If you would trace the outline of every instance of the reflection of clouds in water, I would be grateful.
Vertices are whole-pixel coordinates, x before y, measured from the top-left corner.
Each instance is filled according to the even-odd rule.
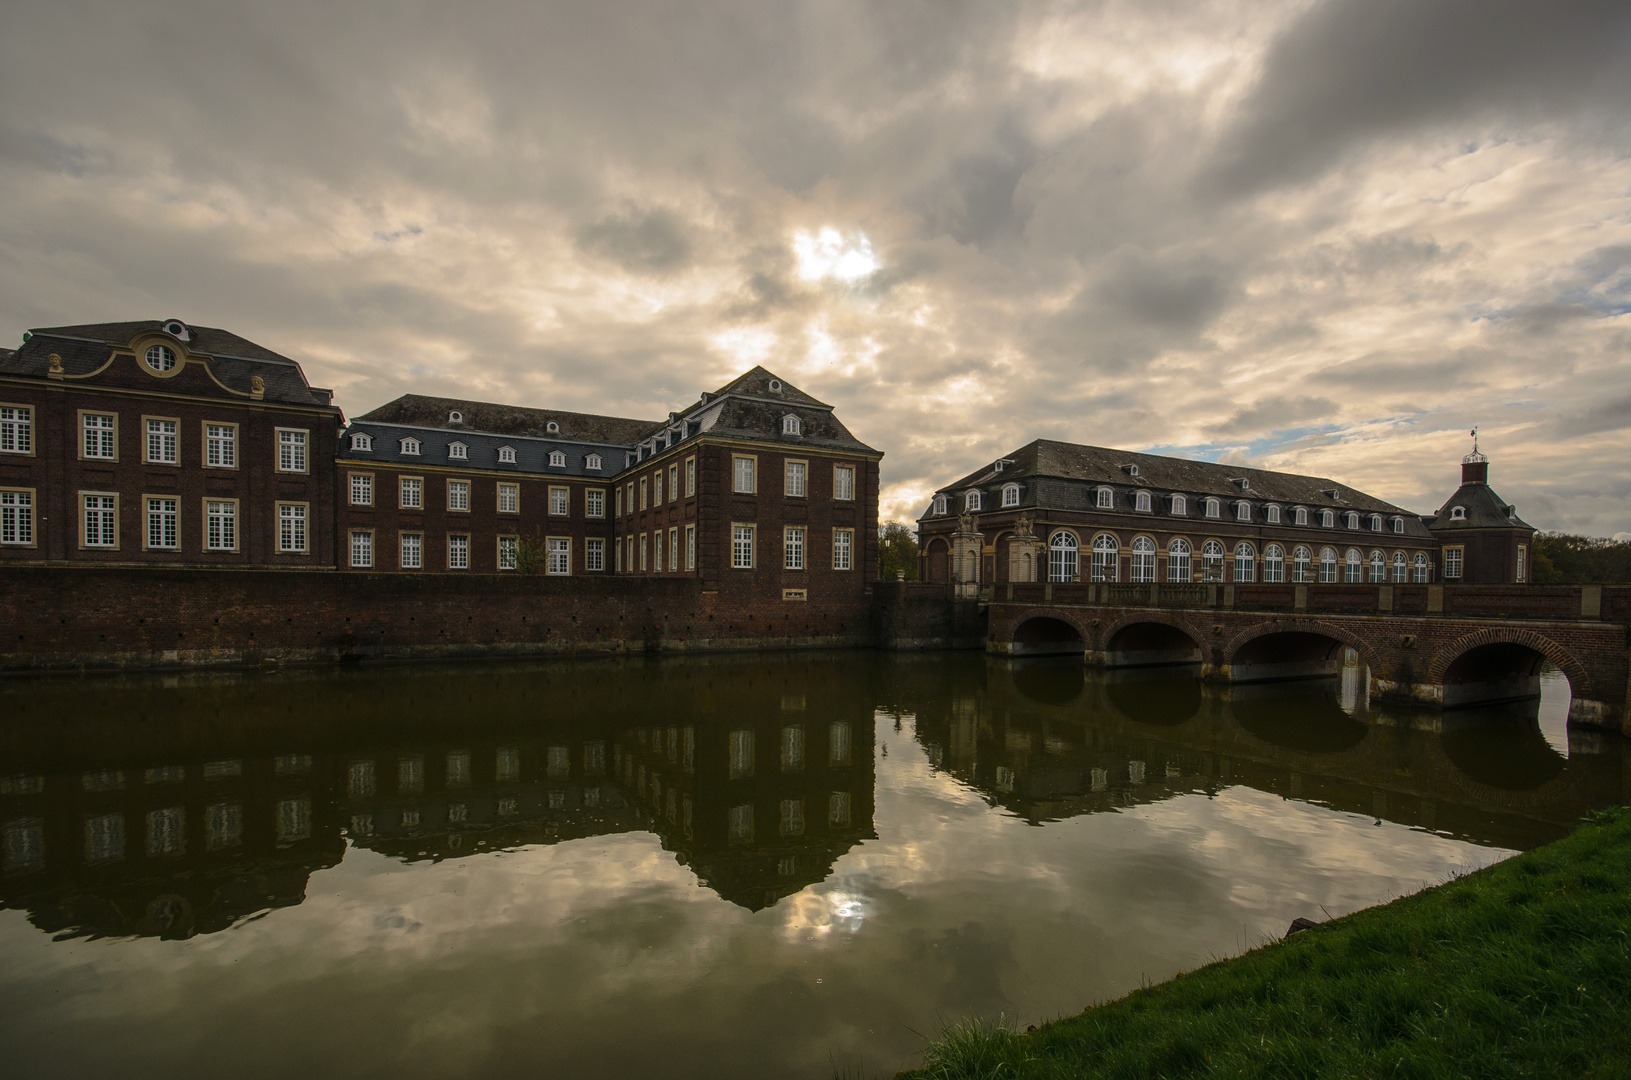
[[[1569,756],[1567,724],[1569,711],[1572,700],[1572,691],[1566,675],[1548,662],[1540,675],[1541,693],[1538,718],[1540,729],[1546,741],[1557,753],[1565,758]]]
[[[861,932],[867,913],[867,900],[862,894],[846,891],[827,891],[821,886],[814,886],[794,896],[787,898],[777,905],[775,910],[782,912],[781,938],[788,943],[821,942],[835,935],[852,936]]]

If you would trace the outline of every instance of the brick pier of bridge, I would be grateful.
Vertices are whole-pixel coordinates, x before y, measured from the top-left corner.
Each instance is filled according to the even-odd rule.
[[[1571,690],[1570,721],[1631,734],[1626,705],[1631,694],[1631,586],[1267,584],[1235,585],[1015,582],[987,588],[986,651],[1011,656],[1080,654],[1090,666],[1121,667],[1198,663],[1205,680],[1234,683],[1316,677],[1338,673],[1352,651],[1368,671],[1371,698],[1443,709],[1538,696],[1541,670],[1550,662],[1567,677]]]

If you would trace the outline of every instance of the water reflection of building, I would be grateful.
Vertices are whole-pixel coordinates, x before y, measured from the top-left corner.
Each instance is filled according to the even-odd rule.
[[[931,763],[983,792],[991,802],[1036,823],[1163,800],[1186,792],[1211,793],[1236,784],[1487,844],[1524,849],[1560,836],[1589,809],[1624,802],[1627,745],[1617,738],[1580,741],[1566,760],[1547,744],[1534,719],[1534,702],[1464,713],[1455,730],[1415,730],[1409,718],[1368,712],[1343,697],[1338,680],[1228,688],[1205,687],[1171,668],[1100,675],[1053,661],[994,661],[962,672],[949,698],[930,687],[904,688],[897,707],[916,713],[918,736]]]
[[[260,911],[302,902],[310,873],[338,864],[347,842],[407,861],[432,860],[646,829],[722,896],[755,911],[826,876],[842,852],[873,833],[872,714],[868,687],[842,674],[853,668],[823,657],[813,661],[691,661],[622,669],[623,678],[605,687],[560,664],[495,682],[478,668],[398,680],[383,672],[339,678],[141,680],[97,686],[96,707],[67,684],[37,684],[34,694],[15,697],[0,730],[0,906],[24,909],[40,928],[63,935],[150,934],[178,937],[219,930]],[[662,703],[663,725],[654,725],[653,702]]]

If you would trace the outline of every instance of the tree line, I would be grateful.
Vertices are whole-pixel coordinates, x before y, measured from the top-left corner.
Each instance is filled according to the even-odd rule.
[[[1631,582],[1631,541],[1627,541],[1554,532],[1536,534],[1533,543],[1533,582],[1537,584],[1586,584]]]

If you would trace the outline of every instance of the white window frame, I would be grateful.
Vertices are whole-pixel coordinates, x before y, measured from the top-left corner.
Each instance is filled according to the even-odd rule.
[[[584,491],[585,503],[585,518],[600,519],[605,518],[605,490],[598,488],[589,488]]]
[[[1153,501],[1151,492],[1141,490],[1135,493],[1135,511],[1148,513],[1153,511]]]
[[[554,517],[566,517],[570,515],[570,487],[555,485],[548,488],[548,515]]]
[[[855,530],[851,528],[833,528],[832,567],[833,571],[849,571],[853,569],[853,558]]]
[[[685,566],[686,571],[694,571],[696,567],[696,547],[697,527],[693,524],[687,524],[685,528],[685,541],[686,545]]]
[[[310,504],[306,502],[280,501],[275,502],[276,550],[278,554],[305,555],[310,553]]]
[[[1336,550],[1329,546],[1323,546],[1319,554],[1319,574],[1318,579],[1321,584],[1337,583],[1340,579],[1341,574]]]
[[[1405,553],[1397,550],[1392,556],[1393,578],[1393,584],[1407,584],[1409,579],[1409,563]]]
[[[1049,582],[1073,582],[1079,574],[1080,540],[1072,531],[1060,529],[1049,538]]]
[[[468,460],[468,445],[462,442],[455,441],[449,444],[448,449],[448,456],[450,460]]]
[[[361,507],[372,507],[374,503],[374,477],[373,473],[351,472],[348,476],[349,505]]]
[[[35,515],[36,499],[36,488],[0,487],[0,545],[11,547],[36,547]]]
[[[685,459],[685,494],[687,498],[695,496],[697,492],[697,461],[694,455]]]
[[[1235,511],[1235,520],[1239,521],[1248,522],[1252,521],[1251,512],[1251,503],[1245,500],[1241,500],[1236,502]]]
[[[399,533],[398,560],[399,570],[422,570],[424,563],[424,534],[419,531],[403,531]]]
[[[1156,581],[1157,557],[1157,547],[1154,540],[1146,535],[1135,536],[1130,547],[1131,552],[1130,567],[1130,580],[1135,583],[1147,583]]]
[[[372,569],[374,565],[374,529],[353,529],[348,532],[349,565],[354,569]]]
[[[1202,580],[1209,583],[1223,582],[1226,551],[1223,544],[1218,539],[1209,539],[1202,545]]]
[[[732,494],[749,495],[757,494],[757,457],[753,455],[732,454]]]
[[[92,410],[79,410],[80,444],[80,459],[96,461],[118,461],[118,414]],[[93,438],[96,445],[92,447]],[[101,421],[112,421],[105,424]]]
[[[82,550],[119,550],[121,537],[120,520],[120,495],[115,492],[80,491],[78,501],[80,514],[79,545]],[[97,532],[97,539],[91,541],[89,532],[92,514],[96,515],[95,520],[100,523]],[[98,501],[96,506],[89,505],[92,499]]]
[[[1091,581],[1115,582],[1119,580],[1119,541],[1114,535],[1107,532],[1101,532],[1094,536],[1092,543]]]
[[[801,434],[801,423],[798,417],[790,414],[783,417],[782,426],[782,434],[797,436]]]
[[[1308,526],[1308,510],[1304,507],[1295,507],[1293,511],[1293,524],[1297,526],[1304,527]]]
[[[34,456],[34,407],[30,405],[0,402],[0,453],[24,456]]]
[[[399,476],[399,509],[412,510],[424,510],[424,478],[420,476]],[[409,501],[410,491],[412,495],[412,502]]]
[[[350,435],[350,450],[356,452],[372,452],[372,438],[368,433],[358,432]]]
[[[142,419],[143,433],[143,464],[180,466],[181,462],[181,450],[180,443],[181,421],[177,417],[148,416],[144,415]],[[159,453],[154,453],[155,447]]]
[[[1234,553],[1234,581],[1238,583],[1255,583],[1256,579],[1257,553],[1255,547],[1247,541],[1240,541],[1236,546]]]
[[[552,536],[546,538],[546,576],[571,576],[571,539],[567,537]]]
[[[470,492],[471,484],[469,480],[449,478],[446,483],[446,509],[450,512],[458,512],[465,513],[470,511]]]
[[[1100,509],[1114,509],[1114,497],[1113,490],[1107,487],[1099,487],[1096,492],[1095,508]]]
[[[933,500],[932,509],[933,516],[943,516],[947,514],[949,509],[948,505],[949,501],[947,495],[936,495]]]
[[[585,538],[585,572],[603,572],[605,568],[605,559],[604,554],[606,542],[604,538],[594,537]]]
[[[667,569],[671,572],[677,572],[679,568],[679,531],[678,526],[672,526],[668,531],[668,564]]]
[[[1264,547],[1262,562],[1262,581],[1267,584],[1280,584],[1285,582],[1285,558],[1283,546],[1275,542]]]
[[[496,512],[502,514],[520,514],[520,484],[512,482],[498,482],[496,486]]]
[[[1217,498],[1207,498],[1204,502],[1204,516],[1209,519],[1221,520],[1221,500]]]
[[[1169,583],[1187,583],[1191,581],[1193,570],[1193,549],[1186,537],[1175,537],[1170,542],[1168,548],[1168,572],[1167,579]]]
[[[603,466],[603,460],[601,455],[597,454],[589,454],[585,461],[585,469],[588,471],[600,471]]]
[[[1465,562],[1463,546],[1446,546],[1441,553],[1443,567],[1442,576],[1446,582],[1458,582],[1463,578]]]
[[[755,553],[756,545],[756,525],[752,523],[732,523],[732,569],[743,570],[754,570],[756,561]]]
[[[142,498],[143,514],[143,549],[150,551],[179,551],[181,547],[181,513],[179,496],[143,494]]]
[[[1330,509],[1325,509],[1321,511],[1321,527],[1326,528],[1334,528],[1336,519],[1335,511]]]
[[[1265,521],[1269,524],[1281,524],[1281,509],[1279,505],[1275,504],[1270,504],[1265,509]]]
[[[278,427],[274,429],[276,452],[276,471],[285,474],[307,474],[310,470],[310,429],[302,429]]]
[[[1392,530],[1394,534],[1403,534],[1405,531],[1405,523],[1402,516],[1396,516],[1392,518]]]
[[[405,456],[419,456],[421,452],[421,440],[410,436],[402,438],[399,443],[399,453]]]
[[[203,550],[211,553],[234,552],[238,550],[238,523],[240,500],[233,498],[213,498],[207,497],[202,500],[202,519],[204,524],[202,540]]]
[[[447,533],[446,537],[447,549],[446,556],[447,570],[468,570],[470,566],[470,535],[466,533]]]
[[[240,435],[240,424],[232,422],[206,420],[202,422],[203,444],[203,467],[211,469],[236,469],[238,465],[237,447]]]
[[[1001,507],[1006,508],[1018,506],[1020,501],[1020,490],[1018,484],[1010,483],[1002,487]]]
[[[977,512],[981,510],[982,494],[978,489],[965,492],[964,497],[964,503],[965,511],[973,512]]]
[[[1187,498],[1182,494],[1172,494],[1170,504],[1170,513],[1174,516],[1187,516]]]
[[[784,498],[808,498],[809,469],[807,460],[793,459],[784,461]]]
[[[554,450],[549,453],[548,463],[549,467],[558,468],[564,468],[566,465],[566,456],[564,452],[559,450]]]
[[[806,570],[808,530],[805,525],[784,525],[784,570],[801,571]]]

